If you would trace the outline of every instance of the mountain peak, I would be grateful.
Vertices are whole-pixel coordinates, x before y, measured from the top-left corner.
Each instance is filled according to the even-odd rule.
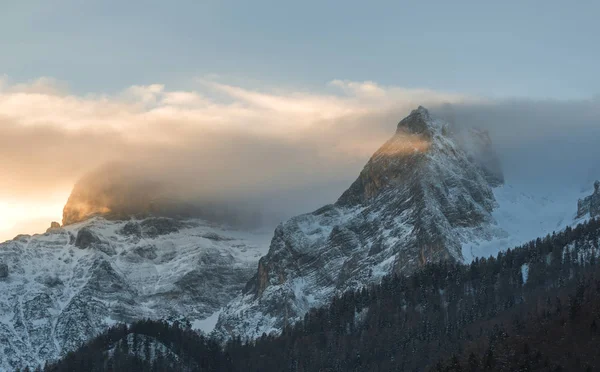
[[[429,137],[433,136],[432,135],[432,119],[430,113],[424,106],[420,106],[416,109],[412,110],[410,114],[399,122],[398,124],[396,133],[405,132],[415,134],[423,134]]]
[[[455,133],[444,132],[445,122],[430,115],[424,107],[420,106],[399,123],[396,133],[374,153],[356,179],[334,204],[325,206],[313,212],[294,217],[278,227],[272,239],[268,254],[260,259],[257,273],[248,284],[243,295],[229,305],[220,318],[216,332],[221,335],[236,334],[253,337],[284,327],[291,320],[301,319],[310,308],[328,302],[334,295],[378,281],[383,275],[393,273],[404,274],[409,273],[431,262],[464,260],[462,249],[464,242],[479,240],[495,231],[492,211],[496,204],[491,184],[486,177],[485,164],[478,161],[479,154],[491,150],[491,142],[484,136],[468,149],[464,148],[468,139],[458,140]],[[249,319],[261,319],[257,324]]]

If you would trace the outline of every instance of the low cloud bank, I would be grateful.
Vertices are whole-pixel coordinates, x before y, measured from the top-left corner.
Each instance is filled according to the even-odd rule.
[[[106,164],[122,164],[136,177],[147,182],[159,182],[180,197],[203,201],[223,201],[259,209],[266,222],[271,223],[335,200],[356,176],[371,154],[394,133],[397,122],[419,104],[459,125],[482,127],[489,130],[503,164],[507,182],[518,182],[535,187],[556,187],[565,182],[584,185],[599,176],[600,105],[598,101],[535,101],[518,99],[498,101],[447,93],[382,86],[372,82],[333,81],[319,93],[290,90],[254,90],[210,80],[199,80],[197,91],[172,91],[162,85],[134,86],[114,95],[74,95],[52,79],[41,79],[27,84],[0,83],[0,169],[4,170],[0,183],[0,201],[45,205],[57,202],[51,195],[65,195],[82,175]]]

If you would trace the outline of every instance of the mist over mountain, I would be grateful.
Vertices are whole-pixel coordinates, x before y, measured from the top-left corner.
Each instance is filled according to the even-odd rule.
[[[600,3],[520,2],[286,1],[9,1],[0,12],[0,152],[0,372],[9,371],[285,371],[492,371],[599,370],[600,315],[600,76],[597,72]]]
[[[230,337],[257,338],[263,333],[280,332],[286,324],[298,322],[311,307],[320,307],[334,296],[378,282],[382,276],[390,274],[407,275],[432,262],[451,261],[467,263],[480,257],[492,256],[511,247],[570,225],[586,215],[577,211],[587,205],[591,216],[596,212],[596,192],[578,203],[581,193],[567,183],[559,181],[549,186],[536,182],[535,187],[527,192],[527,179],[522,185],[504,176],[502,161],[498,158],[491,137],[486,130],[473,127],[474,121],[464,124],[446,121],[420,106],[398,123],[395,134],[372,155],[357,178],[333,204],[327,204],[312,212],[295,216],[277,227],[267,255],[260,259],[257,272],[242,294],[228,304],[219,317],[215,332],[222,339]],[[561,191],[560,199],[550,194],[558,185]]]
[[[600,136],[600,100],[562,101],[553,100],[539,101],[519,99],[473,104],[456,104],[433,107],[432,111],[461,126],[475,126],[488,130],[502,163],[506,179],[532,190],[558,192],[565,187],[580,187],[591,189],[593,182],[600,174],[600,166],[597,160],[600,155],[598,143]]]
[[[220,145],[219,157],[209,151],[198,158],[180,156],[201,153],[189,147],[135,154],[105,164],[84,175],[74,187],[63,211],[63,227],[53,223],[44,235],[20,235],[0,246],[1,278],[5,299],[18,305],[0,309],[7,322],[0,335],[13,346],[4,351],[5,366],[34,365],[58,357],[117,322],[133,322],[141,317],[179,319],[225,340],[231,337],[257,338],[263,333],[276,333],[302,318],[311,307],[326,305],[334,296],[378,282],[385,274],[412,274],[430,263],[444,261],[468,263],[593,216],[597,210],[597,191],[562,178],[561,169],[546,165],[551,152],[565,147],[532,146],[536,151],[507,146],[528,133],[509,127],[501,130],[496,126],[477,128],[477,118],[459,124],[460,107],[441,105],[430,111],[421,106],[397,124],[394,135],[376,150],[353,183],[317,162],[318,157],[296,158],[308,150],[275,145],[281,152],[262,154],[249,144],[233,150]],[[511,156],[522,156],[527,166],[540,166],[542,174],[554,168],[556,182],[545,184],[535,169],[515,182]],[[358,127],[348,126],[348,132],[330,130],[321,144],[359,144]],[[582,176],[588,164],[593,164],[595,151],[587,149],[591,157],[575,158],[564,174]],[[313,213],[300,214],[330,193],[329,188],[337,193]],[[297,215],[276,227],[248,232],[262,226],[273,226],[288,213]],[[497,149],[493,129],[505,140]],[[289,161],[304,166],[297,169],[283,167]],[[561,190],[560,199],[551,198],[552,190]],[[340,154],[328,159],[333,165]],[[565,161],[571,160],[572,154],[564,154]]]
[[[230,201],[237,207],[246,204],[259,211],[266,225],[271,226],[296,214],[313,210],[335,198],[349,185],[368,158],[387,139],[390,127],[421,103],[436,115],[459,126],[483,128],[490,133],[507,181],[536,192],[559,193],[564,185],[590,188],[598,173],[600,106],[598,100],[545,101],[524,99],[489,99],[382,86],[369,82],[336,81],[329,86],[334,93],[310,93],[291,90],[285,91],[254,90],[215,82],[203,82],[199,91],[173,91],[159,85],[132,87],[116,96],[76,96],[46,80],[33,85],[8,87],[0,92],[0,98],[7,104],[0,106],[0,166],[11,177],[4,177],[0,185],[0,198],[26,203],[34,210],[45,204],[63,205],[74,184],[85,175],[105,165],[127,164],[128,178],[139,177],[144,182],[165,184],[170,192],[175,184],[176,199],[200,201]],[[59,220],[62,211],[57,208],[55,216],[45,218]],[[44,230],[47,223],[40,223],[37,231]],[[22,227],[31,225],[17,221]]]
[[[245,199],[238,199],[232,196],[225,198],[217,193],[204,190],[198,182],[190,184],[182,183],[180,179],[173,180],[151,167],[125,163],[109,163],[85,175],[75,186],[63,210],[62,225],[69,225],[86,220],[95,216],[101,216],[110,220],[127,220],[133,218],[141,219],[153,216],[180,218],[201,218],[211,222],[224,224],[240,228],[261,228],[265,223],[256,197],[252,200],[252,195],[247,195]]]
[[[70,223],[79,220],[89,212],[85,210],[90,202],[96,209],[91,212],[102,212],[102,208],[110,208],[112,216],[134,214],[194,215],[240,226],[271,226],[297,213],[315,208],[333,198],[350,183],[361,159],[360,153],[351,153],[347,158],[337,151],[336,147],[358,143],[365,133],[378,138],[384,126],[388,126],[396,112],[392,110],[384,114],[375,113],[356,118],[344,118],[332,127],[323,122],[327,138],[302,137],[282,143],[252,135],[243,139],[241,133],[231,138],[231,148],[215,147],[156,150],[138,158],[132,157],[124,161],[107,163],[87,173],[76,185],[65,209],[63,222]],[[444,104],[433,104],[431,112],[454,126],[457,132],[467,132],[473,128],[481,128],[494,142],[495,158],[487,159],[480,153],[475,155],[477,162],[494,162],[487,165],[503,173],[502,178],[528,191],[549,195],[560,193],[563,187],[589,189],[600,171],[596,161],[600,156],[597,141],[600,136],[600,111],[596,102],[541,102],[513,100],[515,101]],[[217,163],[210,161],[217,157],[226,163]]]

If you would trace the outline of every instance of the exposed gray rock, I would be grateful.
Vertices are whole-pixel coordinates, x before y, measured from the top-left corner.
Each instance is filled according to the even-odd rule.
[[[92,248],[96,250],[104,253],[110,256],[116,255],[116,251],[108,241],[103,241],[91,228],[85,227],[78,231],[77,236],[75,242],[75,246],[81,249],[85,249]]]
[[[52,288],[63,285],[63,281],[57,276],[48,276],[44,282],[45,285]]]
[[[596,217],[600,216],[600,181],[594,181],[594,190],[592,194],[588,196],[583,199],[578,200],[577,218],[586,217],[584,216]]]
[[[222,236],[218,234],[213,232],[214,233],[209,233],[202,235],[202,237],[210,240],[219,241],[229,241],[234,240],[231,238]]]
[[[4,263],[0,263],[0,278],[4,278],[8,277],[9,273],[8,265]]]
[[[56,275],[43,275],[35,278],[36,281],[50,288],[54,288],[60,286],[64,284],[60,277]]]
[[[217,335],[224,338],[234,335],[245,337],[259,337],[262,333],[280,330],[284,325],[301,319],[311,307],[325,304],[335,295],[379,280],[385,274],[396,273],[407,274],[430,262],[446,260],[462,261],[462,241],[474,238],[479,230],[493,224],[492,211],[496,204],[491,187],[502,181],[501,172],[485,170],[496,166],[478,160],[483,153],[491,159],[495,158],[488,135],[477,132],[456,132],[446,123],[432,117],[425,108],[420,107],[399,123],[395,135],[372,156],[356,180],[341,196],[336,203],[293,218],[277,227],[268,254],[260,259],[256,275],[246,286],[243,294],[226,307],[217,324]]]
[[[157,258],[157,250],[155,246],[140,246],[135,248],[134,248],[133,252],[139,256],[150,260],[153,260]]]
[[[99,237],[86,226],[78,231],[75,243],[75,247],[76,246],[82,249],[85,249],[95,245],[102,243]]]
[[[68,234],[69,239],[69,243],[70,245],[74,245],[76,241],[76,237],[73,233],[69,231]]]
[[[141,227],[138,222],[130,221],[124,225],[122,229],[119,230],[120,233],[126,236],[133,236],[138,237],[138,238],[142,236],[142,231]]]
[[[397,133],[407,133],[421,135],[429,140],[433,135],[432,127],[427,123],[432,120],[429,111],[422,106],[419,106],[417,109],[412,111],[410,115],[405,118],[401,120],[397,126]]]
[[[147,236],[140,239],[122,233],[128,223],[97,218],[79,224],[66,226],[63,233],[26,236],[0,244],[0,275],[9,275],[0,281],[0,358],[0,371],[43,365],[45,361],[55,359],[80,345],[117,322],[130,322],[147,318],[156,319],[178,319],[192,322],[204,319],[217,311],[241,291],[254,272],[259,257],[266,252],[250,241],[263,241],[266,248],[269,236],[231,230],[232,241],[208,241],[200,236],[216,234],[229,236],[226,228],[216,228],[202,220],[178,221],[179,231],[167,233],[174,230],[170,221],[152,221],[145,224],[165,233],[154,238]],[[76,249],[70,242],[71,236],[82,249]],[[242,252],[238,246],[246,247],[246,252]],[[140,227],[144,221],[134,222]]]
[[[116,254],[116,252],[115,248],[110,245],[110,243],[106,242],[102,242],[101,244],[95,245],[95,249],[106,254],[110,256],[112,256]]]
[[[156,217],[145,219],[141,224],[142,234],[149,237],[153,238],[158,236],[165,235],[179,231],[181,224],[176,220],[171,218],[161,217]]]

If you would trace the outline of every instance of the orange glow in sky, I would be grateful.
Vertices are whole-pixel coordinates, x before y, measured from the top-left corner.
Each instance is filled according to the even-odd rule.
[[[41,203],[34,203],[21,200],[0,200],[0,242],[14,238],[17,234],[26,234],[43,233],[50,225],[52,221],[60,222],[62,218],[62,210],[69,194],[69,192],[52,195],[47,202]]]

